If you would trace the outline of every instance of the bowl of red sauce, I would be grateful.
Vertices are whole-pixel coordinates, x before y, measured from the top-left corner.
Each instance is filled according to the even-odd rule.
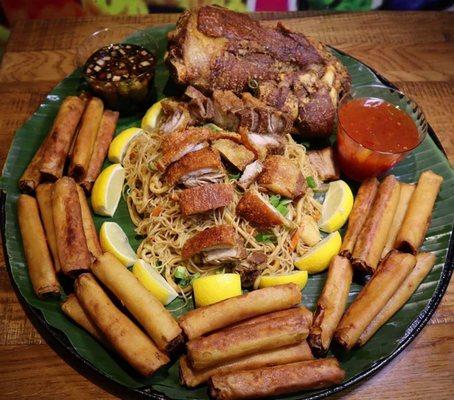
[[[343,172],[352,179],[359,181],[383,174],[400,161],[413,150],[421,144],[427,134],[428,125],[423,113],[417,104],[397,89],[379,85],[366,85],[355,87],[341,99],[338,106],[337,153],[340,166]]]

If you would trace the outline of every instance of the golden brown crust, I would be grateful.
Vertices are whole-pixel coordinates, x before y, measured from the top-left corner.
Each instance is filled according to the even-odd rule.
[[[60,286],[56,276],[50,253],[47,244],[44,230],[40,218],[37,201],[33,197],[23,194],[19,196],[17,205],[18,209],[18,219],[28,271],[35,293],[39,298],[56,297],[60,296]]]
[[[293,315],[270,319],[253,324],[243,326],[239,326],[214,333],[210,335],[192,340],[187,343],[188,359],[192,367],[196,370],[200,370],[211,367],[252,354],[302,342],[307,337],[310,326],[306,317],[303,313],[294,313]]]
[[[272,397],[304,390],[325,388],[342,382],[345,377],[345,373],[341,368],[338,362],[335,358],[302,361],[288,364],[216,375],[211,378],[209,385],[209,392],[212,399],[227,400],[251,399],[274,396]]]
[[[92,257],[89,251],[83,227],[82,215],[81,208],[77,191],[77,186],[74,180],[68,177],[62,177],[54,185],[52,196],[52,201],[53,217],[59,257],[60,262],[63,273],[72,277],[84,271],[89,271],[92,260]]]
[[[243,145],[234,142],[234,141],[227,139],[219,139],[213,143],[213,147],[219,151],[223,157],[229,162],[236,168],[242,172],[255,158],[254,153],[248,149]]]
[[[305,190],[305,180],[298,166],[291,160],[284,156],[276,155],[271,155],[266,158],[263,167],[263,171],[258,178],[257,182],[262,187],[272,192],[289,198],[293,198],[301,196]]]
[[[194,171],[202,169],[212,169],[222,171],[223,166],[222,165],[219,154],[217,151],[210,148],[205,148],[203,149],[189,153],[174,163],[167,169],[165,177],[166,183],[173,186],[173,185],[177,184],[182,177]]]
[[[249,370],[258,368],[291,363],[300,361],[314,359],[310,349],[306,341],[294,345],[286,346],[280,348],[254,354],[237,359],[215,367],[198,371],[194,370],[189,364],[186,356],[182,356],[179,361],[180,369],[180,379],[183,386],[190,387],[195,387],[209,380],[210,376],[243,370]]]
[[[346,349],[350,349],[356,344],[362,333],[370,323],[383,308],[396,291],[415,265],[417,259],[412,255],[403,253],[393,250],[389,254],[382,262],[372,277],[363,288],[344,314],[335,331],[335,340]]]
[[[427,230],[430,224],[433,208],[444,178],[430,170],[422,173],[419,178],[418,183],[409,204],[408,209],[399,232],[398,232],[394,247],[395,248],[415,255],[424,241]]]
[[[187,259],[207,249],[215,246],[226,247],[232,247],[236,245],[236,236],[234,228],[232,226],[224,225],[219,225],[204,230],[196,234],[186,241],[182,250],[182,255],[183,259]]]
[[[133,322],[115,306],[101,286],[97,282],[93,275],[89,273],[84,273],[77,278],[74,285],[76,295],[83,308],[105,337],[115,350],[137,371],[144,376],[150,376],[158,369],[169,362],[169,358],[157,348],[151,339]]]
[[[261,229],[266,229],[283,224],[283,218],[276,209],[275,211],[271,208],[272,206],[268,203],[254,190],[248,190],[242,197],[238,203],[236,209],[237,215],[243,218],[253,225]]]
[[[193,188],[185,189],[180,193],[179,200],[181,211],[184,216],[205,212],[226,206],[233,201],[233,185],[221,183],[222,184],[207,184]]]
[[[90,192],[96,179],[100,172],[114,134],[119,116],[119,112],[108,110],[104,110],[98,132],[96,138],[86,174],[81,183],[81,185],[88,194]]]
[[[335,256],[331,261],[328,272],[328,276],[318,301],[314,315],[314,319],[308,341],[315,354],[322,356],[325,355],[328,350],[335,330],[345,310],[353,275],[353,270],[349,260],[340,256]]]
[[[352,264],[354,268],[364,273],[373,273],[376,269],[386,242],[389,231],[391,227],[395,212],[397,208],[400,192],[400,186],[395,176],[389,174],[381,183],[378,189],[374,202],[359,234],[352,254]]]
[[[81,98],[73,96],[67,96],[63,102],[59,110],[48,138],[48,142],[42,156],[40,164],[40,172],[44,178],[53,181],[63,176],[64,165],[75,133],[85,107],[85,102]]]
[[[285,309],[292,307],[301,303],[301,292],[299,287],[295,284],[287,284],[257,290],[207,306],[192,310],[180,317],[179,323],[188,338],[193,339],[200,336],[244,320],[268,313]]]
[[[95,258],[101,255],[103,251],[100,244],[98,235],[93,219],[91,211],[86,198],[84,191],[81,186],[77,185],[77,189],[81,211],[82,221],[83,228],[88,248],[93,257]]]
[[[378,180],[375,178],[370,178],[370,179],[363,181],[355,198],[353,207],[349,217],[347,230],[342,243],[341,249],[339,254],[346,257],[351,258],[353,250],[360,232],[364,225],[364,223],[371,208],[377,192],[379,184]]]

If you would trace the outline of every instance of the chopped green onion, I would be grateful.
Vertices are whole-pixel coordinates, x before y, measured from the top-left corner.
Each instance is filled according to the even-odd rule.
[[[178,285],[182,287],[184,287],[188,286],[189,283],[188,280],[184,279],[180,280],[179,279]]]
[[[212,123],[209,123],[202,126],[205,127],[213,131],[218,132],[223,130],[223,129],[216,125]]]
[[[238,180],[240,178],[241,174],[242,173],[239,173],[235,174],[229,174],[229,179],[234,180]]]
[[[215,271],[215,274],[223,274],[225,273],[225,269],[223,268],[221,269],[219,269]]]
[[[190,282],[192,284],[194,280],[200,277],[202,275],[198,272],[196,272],[196,273],[192,275]]]
[[[306,176],[306,181],[309,187],[313,189],[317,187],[317,185],[314,178],[312,176],[308,176],[307,178]]]
[[[271,195],[269,199],[270,204],[280,212],[283,216],[287,216],[288,212],[288,207],[286,206],[292,202],[292,200],[290,199],[282,199],[280,195]]]
[[[186,268],[187,267],[182,266],[178,266],[175,270],[174,274],[174,278],[179,279],[186,279],[188,276],[188,272]]]
[[[154,162],[149,162],[148,165],[149,170],[153,172],[156,171],[157,171],[157,170],[156,166]]]
[[[249,88],[253,90],[257,90],[259,86],[259,84],[257,80],[255,79],[250,79],[248,83]]]
[[[274,206],[272,207],[277,207],[279,205],[281,198],[281,196],[279,195],[271,195],[269,199],[270,204]]]
[[[260,232],[255,236],[255,240],[260,243],[275,243],[277,240],[276,236],[272,233]]]

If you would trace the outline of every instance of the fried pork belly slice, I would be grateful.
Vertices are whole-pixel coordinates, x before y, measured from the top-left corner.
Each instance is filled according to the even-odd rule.
[[[256,157],[260,160],[264,160],[268,154],[279,154],[283,152],[285,147],[285,137],[278,135],[264,134],[260,134],[248,131],[247,129],[241,129],[240,132],[242,140],[245,146],[255,153]]]
[[[188,108],[192,118],[200,122],[208,121],[212,119],[214,115],[214,108],[212,100],[204,95],[204,94],[192,86],[188,86],[185,91],[185,96],[189,98]]]
[[[212,146],[217,150],[218,150],[222,157],[239,170],[243,171],[249,163],[250,164],[255,158],[254,153],[248,149],[246,147],[231,140],[225,139],[220,139],[215,141]]]
[[[162,133],[168,134],[172,132],[186,129],[189,125],[193,125],[194,121],[190,114],[187,103],[180,102],[172,99],[168,99],[161,102],[162,111],[162,115],[160,119],[159,131]]]
[[[237,183],[241,188],[245,190],[255,181],[262,171],[263,169],[263,164],[261,161],[257,160],[245,167],[245,169],[243,173]]]
[[[261,188],[265,189],[273,193],[289,198],[293,198],[300,197],[304,192],[306,187],[304,177],[296,163],[286,157],[278,155],[272,155],[267,157],[264,163],[263,171],[259,176],[257,181]]]
[[[237,236],[233,227],[228,225],[218,225],[204,230],[196,234],[186,241],[182,250],[182,255],[183,259],[188,259],[201,252],[203,262],[209,264],[221,264],[225,263],[236,262],[246,257],[245,250],[241,241]]]
[[[242,260],[240,264],[236,265],[233,269],[232,272],[240,274],[241,282],[241,286],[245,288],[252,288],[256,280],[260,275],[262,271],[266,268],[267,257],[266,254],[260,251],[256,251],[250,253],[245,260]]]
[[[277,226],[283,225],[289,228],[294,227],[294,224],[277,211],[267,200],[265,200],[259,192],[255,190],[248,190],[240,200],[236,208],[237,215],[246,220],[252,225],[261,230],[265,230]]]
[[[328,181],[335,180],[339,179],[340,175],[340,171],[335,159],[334,152],[332,147],[327,147],[320,150],[316,150],[308,151],[307,155],[310,162],[316,171],[319,178],[323,181]]]
[[[188,154],[202,149],[208,146],[210,141],[225,137],[238,142],[241,140],[241,135],[231,132],[223,131],[215,132],[207,128],[199,127],[191,127],[183,131],[177,131],[165,136],[161,144],[162,156],[157,164],[157,168],[161,171],[165,171],[170,164],[177,161]]]
[[[165,179],[167,184],[172,186],[180,183],[188,187],[198,186],[207,183],[217,183],[221,181],[225,175],[218,151],[209,148],[205,148],[198,151],[189,153],[173,164],[167,169]]]
[[[216,184],[207,184],[183,190],[180,194],[179,198],[180,208],[183,215],[186,216],[205,212],[226,206],[233,201],[233,187],[229,184],[218,183]]]

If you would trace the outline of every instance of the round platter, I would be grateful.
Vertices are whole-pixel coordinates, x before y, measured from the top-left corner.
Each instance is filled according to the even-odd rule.
[[[46,340],[57,352],[80,372],[92,378],[107,389],[127,396],[158,399],[208,399],[206,387],[190,390],[181,387],[178,382],[178,362],[173,362],[150,378],[141,378],[120,359],[106,350],[88,334],[69,320],[61,313],[58,301],[41,301],[34,295],[28,275],[17,221],[16,202],[19,195],[17,181],[49,129],[63,99],[80,91],[82,80],[80,70],[76,70],[53,89],[30,119],[17,131],[5,165],[1,182],[1,227],[5,258],[13,285],[27,313]],[[284,397],[288,399],[313,399],[325,397],[340,391],[369,376],[388,363],[412,341],[428,321],[439,303],[448,285],[453,268],[454,246],[452,235],[454,216],[454,173],[433,130],[429,126],[429,134],[421,146],[393,169],[392,173],[405,182],[415,182],[422,171],[429,169],[444,177],[442,189],[436,203],[431,224],[422,250],[435,253],[437,257],[435,266],[409,301],[365,346],[347,353],[335,352],[346,372],[346,378],[342,384],[323,390],[302,392]],[[155,86],[157,99],[172,93],[172,86],[162,59],[167,44],[166,34],[174,25],[166,25],[145,30],[129,38],[128,42],[142,45],[156,52],[159,60],[156,70]],[[348,68],[355,86],[373,83],[393,86],[360,61],[333,49],[335,53]],[[141,239],[135,235],[133,225],[129,217],[125,201],[121,201],[114,218],[94,217],[97,228],[106,220],[112,220],[120,224],[128,236],[132,246],[136,249]],[[326,277],[323,273],[311,276],[303,292],[303,303],[313,310]],[[128,127],[140,125],[140,116],[121,117],[117,127],[117,133]],[[356,296],[361,286],[353,283],[350,291],[349,302]],[[175,316],[181,315],[192,305],[175,312]],[[178,299],[168,309],[179,308]]]

